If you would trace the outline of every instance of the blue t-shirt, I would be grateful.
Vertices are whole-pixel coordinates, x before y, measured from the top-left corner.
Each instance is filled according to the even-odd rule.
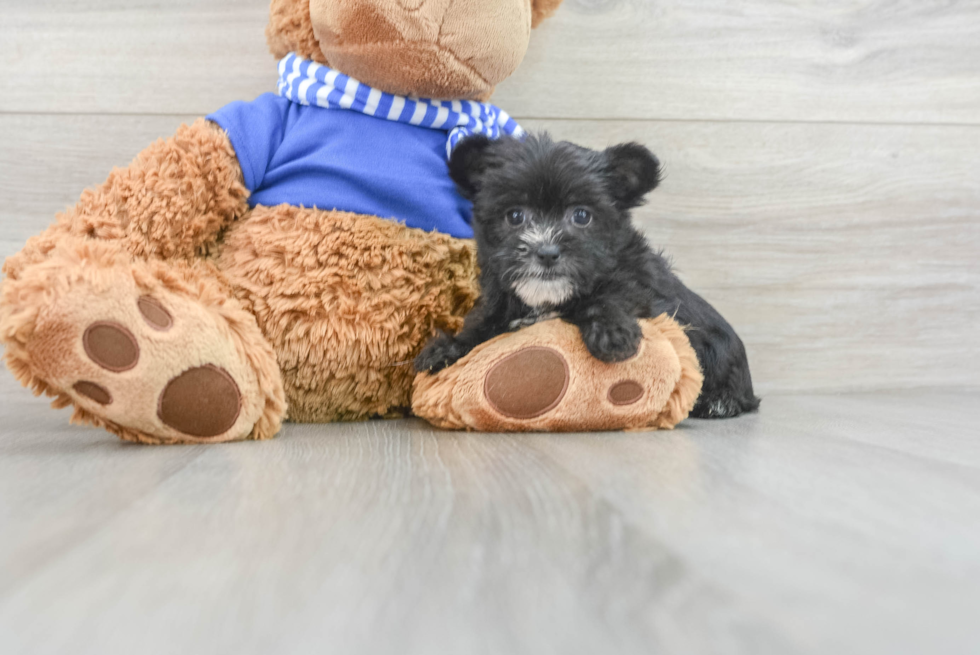
[[[471,238],[471,204],[459,195],[449,175],[445,158],[448,132],[380,119],[358,112],[301,105],[268,92],[251,102],[235,101],[207,117],[226,131],[240,163],[251,206],[287,204],[325,210],[334,209],[398,220],[410,227],[433,230],[462,238]]]

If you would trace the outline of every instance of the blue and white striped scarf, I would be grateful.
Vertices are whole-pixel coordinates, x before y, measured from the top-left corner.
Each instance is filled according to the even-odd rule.
[[[448,132],[447,159],[459,140],[478,133],[495,140],[502,134],[521,138],[524,134],[523,129],[503,110],[491,104],[471,101],[444,101],[404,97],[382,92],[328,67],[290,53],[279,62],[278,94],[294,102],[331,109],[346,109],[389,120]]]

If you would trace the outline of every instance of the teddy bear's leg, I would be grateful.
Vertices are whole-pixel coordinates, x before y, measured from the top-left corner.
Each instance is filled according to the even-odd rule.
[[[253,319],[231,296],[231,289],[219,281],[217,271],[204,261],[217,247],[222,231],[249,211],[239,164],[227,136],[220,128],[202,119],[147,147],[128,167],[114,170],[102,185],[84,192],[79,202],[3,264],[5,277],[0,304],[0,335],[9,367],[25,385],[57,397],[56,405],[76,405],[76,418],[100,425],[126,438],[141,441],[220,441],[245,437],[262,438],[274,435],[285,409],[275,356]]]
[[[559,320],[546,321],[513,333],[502,335],[477,347],[457,363],[435,375],[421,373],[415,383],[413,411],[438,426],[455,429],[465,428],[486,431],[576,431],[655,428],[671,428],[688,415],[700,391],[702,379],[696,356],[680,326],[667,316],[641,321],[643,336],[638,354],[626,361],[608,365],[589,355],[576,328]]]
[[[276,353],[282,370],[291,420],[321,422],[401,415],[408,412],[414,375],[413,360],[435,328],[456,332],[478,295],[476,259],[472,242],[406,227],[390,220],[341,212],[308,210],[284,205],[277,207],[257,207],[246,221],[229,233],[217,265],[241,294]]]
[[[0,327],[7,364],[24,385],[56,397],[55,406],[75,405],[74,420],[102,426],[121,437],[140,442],[209,442],[271,437],[277,432],[286,406],[275,356],[252,316],[235,301],[214,267],[206,262],[193,263],[134,259],[118,242],[65,238],[43,260],[19,271],[19,275],[3,282]]]

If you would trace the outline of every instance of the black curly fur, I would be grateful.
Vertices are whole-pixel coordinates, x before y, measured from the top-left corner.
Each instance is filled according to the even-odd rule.
[[[660,181],[660,163],[646,147],[633,143],[617,145],[600,152],[553,140],[544,134],[521,140],[509,138],[492,141],[483,136],[471,137],[458,145],[449,163],[450,173],[463,195],[474,202],[474,226],[481,274],[482,296],[459,334],[435,337],[416,360],[416,369],[436,371],[450,365],[484,341],[552,313],[577,326],[590,353],[604,362],[624,361],[636,353],[642,336],[637,320],[667,313],[686,326],[706,379],[691,416],[710,418],[734,416],[758,408],[743,344],[732,328],[712,306],[682,284],[661,254],[655,253],[631,222],[630,213]],[[516,212],[524,219],[516,226]]]

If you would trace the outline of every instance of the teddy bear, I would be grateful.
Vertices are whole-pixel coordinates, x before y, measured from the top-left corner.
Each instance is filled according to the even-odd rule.
[[[323,422],[416,414],[446,428],[517,430],[617,429],[627,427],[671,427],[688,414],[700,388],[700,372],[683,330],[667,317],[645,322],[643,346],[635,359],[614,366],[591,361],[576,335],[559,321],[545,322],[489,342],[440,375],[415,375],[412,360],[435,331],[457,331],[479,294],[468,203],[457,194],[446,172],[446,158],[457,141],[471,134],[520,136],[522,130],[508,114],[487,102],[495,86],[518,68],[535,26],[556,10],[561,0],[464,0],[408,3],[390,0],[272,0],[266,39],[280,66],[277,92],[227,106],[146,147],[127,168],[116,169],[4,264],[0,306],[0,333],[7,366],[24,385],[54,398],[53,407],[74,406],[73,421],[102,427],[124,439],[144,443],[202,443],[272,438],[284,421]]]

